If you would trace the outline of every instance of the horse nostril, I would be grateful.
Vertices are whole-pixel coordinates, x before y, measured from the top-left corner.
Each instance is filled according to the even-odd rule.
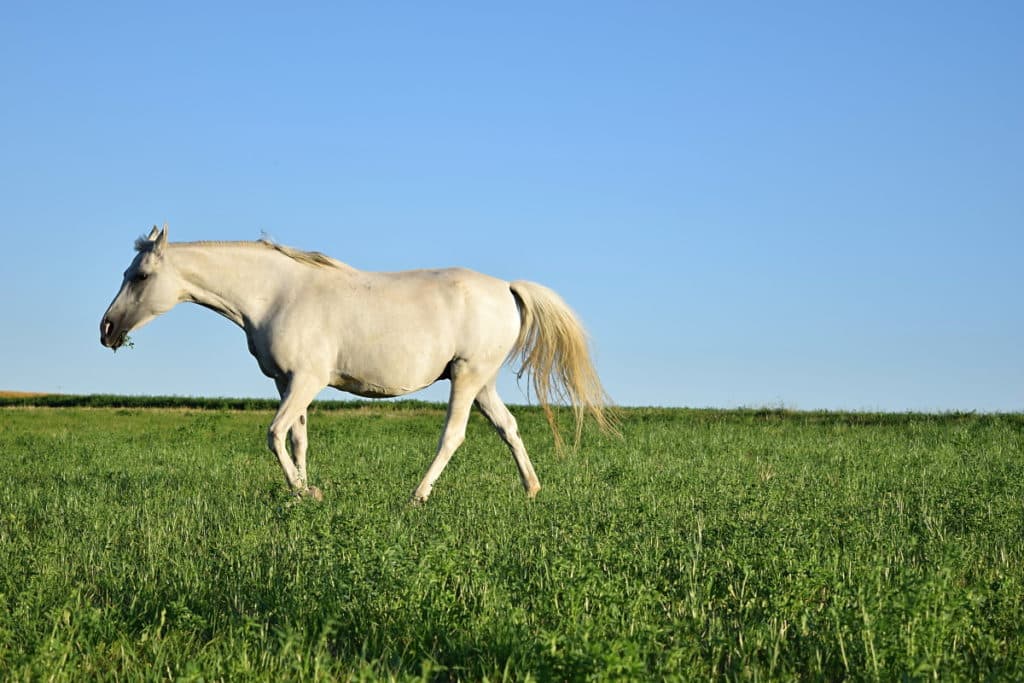
[[[102,337],[108,337],[111,331],[112,331],[113,325],[109,318],[104,318],[100,325],[101,332]]]

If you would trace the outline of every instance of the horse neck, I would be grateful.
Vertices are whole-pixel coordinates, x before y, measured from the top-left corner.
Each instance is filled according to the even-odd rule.
[[[179,243],[169,245],[173,263],[186,288],[184,299],[214,310],[244,328],[249,324],[262,320],[268,307],[283,288],[290,286],[303,266],[272,250],[244,243],[226,244]]]

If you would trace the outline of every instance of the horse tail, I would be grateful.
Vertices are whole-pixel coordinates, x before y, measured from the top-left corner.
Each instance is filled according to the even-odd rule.
[[[591,360],[586,332],[576,315],[557,293],[542,285],[525,281],[514,281],[509,286],[517,301],[521,320],[520,332],[509,358],[518,357],[521,363],[517,378],[529,373],[533,390],[543,410],[554,435],[556,447],[561,448],[563,444],[550,404],[555,401],[567,403],[573,407],[575,418],[575,445],[579,445],[585,416],[588,412],[604,432],[617,433],[614,419],[609,410],[610,398],[602,385]]]

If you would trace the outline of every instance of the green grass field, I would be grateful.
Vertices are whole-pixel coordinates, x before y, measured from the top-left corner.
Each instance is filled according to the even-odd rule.
[[[426,404],[318,408],[310,415],[310,477],[325,493],[325,501],[293,503],[264,439],[271,413],[263,404],[143,408],[144,401],[122,401],[119,407],[18,407],[12,398],[0,418],[0,680],[342,680],[839,679],[1024,679],[1024,415],[855,415],[753,411],[624,410],[621,442],[587,432],[580,453],[558,455],[539,410],[514,409],[544,488],[535,501],[526,500],[506,448],[479,415],[425,507],[405,505],[433,454],[444,409]]]

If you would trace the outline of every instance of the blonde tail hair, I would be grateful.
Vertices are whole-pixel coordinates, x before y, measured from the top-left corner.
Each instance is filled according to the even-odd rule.
[[[519,306],[521,321],[519,336],[509,357],[519,357],[521,364],[517,378],[529,373],[532,388],[553,432],[557,448],[561,448],[563,444],[550,404],[556,401],[570,403],[575,413],[575,445],[580,442],[585,414],[589,413],[604,432],[617,433],[613,418],[607,409],[611,402],[592,364],[585,330],[574,313],[557,293],[541,285],[525,281],[514,281],[510,286]]]

